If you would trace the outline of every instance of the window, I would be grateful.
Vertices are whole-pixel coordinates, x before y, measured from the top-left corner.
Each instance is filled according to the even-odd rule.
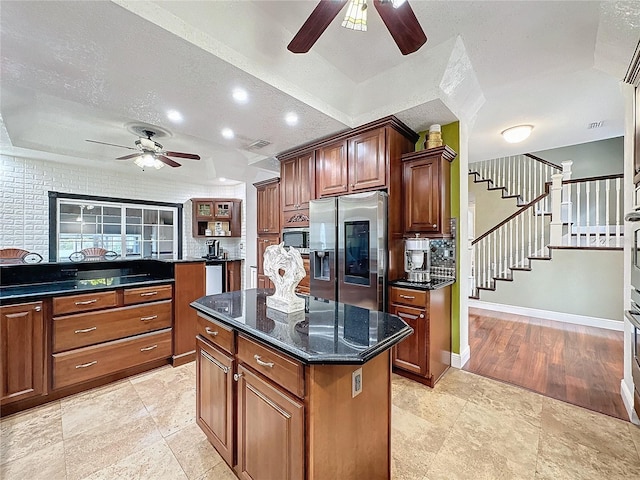
[[[101,248],[117,254],[118,258],[141,258],[174,259],[181,258],[182,216],[182,205],[153,202],[78,195],[49,192],[50,200],[50,259],[63,261],[69,259],[72,254],[90,248]]]

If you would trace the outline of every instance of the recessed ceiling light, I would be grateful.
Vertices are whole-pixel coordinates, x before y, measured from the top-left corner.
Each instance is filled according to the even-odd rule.
[[[175,110],[171,110],[167,111],[167,117],[170,121],[178,123],[183,121],[183,117],[181,113],[179,111]]]
[[[297,114],[291,112],[287,114],[286,113],[285,119],[286,123],[291,126],[293,126],[297,124],[298,122],[298,118]]]
[[[224,138],[229,139],[235,138],[234,137],[234,131],[229,128],[224,128],[221,132]]]
[[[521,125],[517,126],[511,127],[501,132],[504,139],[509,143],[517,143],[522,141],[529,137],[533,128],[533,125]]]
[[[226,182],[226,178],[224,177],[219,177],[219,181],[224,182]]]
[[[246,103],[248,100],[248,94],[244,89],[240,88],[235,88],[232,93],[232,95],[234,99],[237,103]]]

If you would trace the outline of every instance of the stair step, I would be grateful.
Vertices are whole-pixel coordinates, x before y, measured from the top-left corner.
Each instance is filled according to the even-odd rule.
[[[513,267],[509,267],[510,270],[515,271],[529,271],[533,270],[529,267],[519,267],[515,266]]]
[[[530,257],[526,257],[530,260],[551,260],[551,257],[549,256],[543,256],[545,257],[539,256],[528,256]]]
[[[495,286],[493,287],[489,287],[479,286],[475,288],[478,290],[483,290],[494,291],[496,290]]]
[[[503,281],[507,281],[512,282],[513,280],[513,278],[511,277],[491,277],[495,280]]]

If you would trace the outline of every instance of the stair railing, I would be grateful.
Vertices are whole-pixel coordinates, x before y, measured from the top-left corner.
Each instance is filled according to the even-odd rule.
[[[553,175],[553,184],[551,188],[552,217],[550,242],[552,246],[559,247],[600,248],[623,248],[623,174],[594,177],[570,180],[563,179],[561,175]]]
[[[472,274],[474,281],[473,290],[476,296],[479,289],[495,290],[495,280],[512,280],[511,270],[529,270],[531,259],[546,259],[550,258],[548,247],[550,239],[550,215],[546,212],[543,206],[549,195],[549,189],[551,184],[547,181],[543,193],[490,230],[473,241]]]

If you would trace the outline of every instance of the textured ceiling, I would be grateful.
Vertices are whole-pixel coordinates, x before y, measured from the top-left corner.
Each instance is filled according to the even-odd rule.
[[[624,108],[619,85],[640,36],[640,2],[487,2],[415,1],[410,2],[429,40],[417,53],[402,57],[374,9],[369,10],[368,32],[347,31],[336,18],[307,55],[293,55],[285,47],[317,3],[313,1],[184,1],[0,2],[1,114],[6,134],[2,136],[4,153],[45,156],[60,161],[95,163],[106,169],[123,168],[114,158],[126,154],[124,149],[88,143],[85,138],[132,147],[135,137],[126,128],[130,123],[143,122],[170,130],[171,135],[160,140],[167,149],[201,154],[203,162],[182,161],[184,167],[153,172],[212,184],[219,176],[251,182],[262,169],[278,169],[273,155],[298,145],[393,113],[418,132],[433,123],[446,123],[459,119],[469,124],[469,155],[471,161],[623,135]],[[530,139],[519,145],[504,144],[498,132],[517,123],[532,123],[536,127]],[[246,105],[237,105],[230,97],[235,86],[246,88],[251,98]],[[174,125],[166,119],[166,110],[174,108],[183,113],[184,122]],[[284,124],[283,116],[294,110],[301,120],[295,128]],[[228,126],[237,133],[232,141],[223,139],[219,131]],[[247,146],[259,138],[271,143],[258,151]],[[587,123],[603,120],[603,128],[588,131]]]

